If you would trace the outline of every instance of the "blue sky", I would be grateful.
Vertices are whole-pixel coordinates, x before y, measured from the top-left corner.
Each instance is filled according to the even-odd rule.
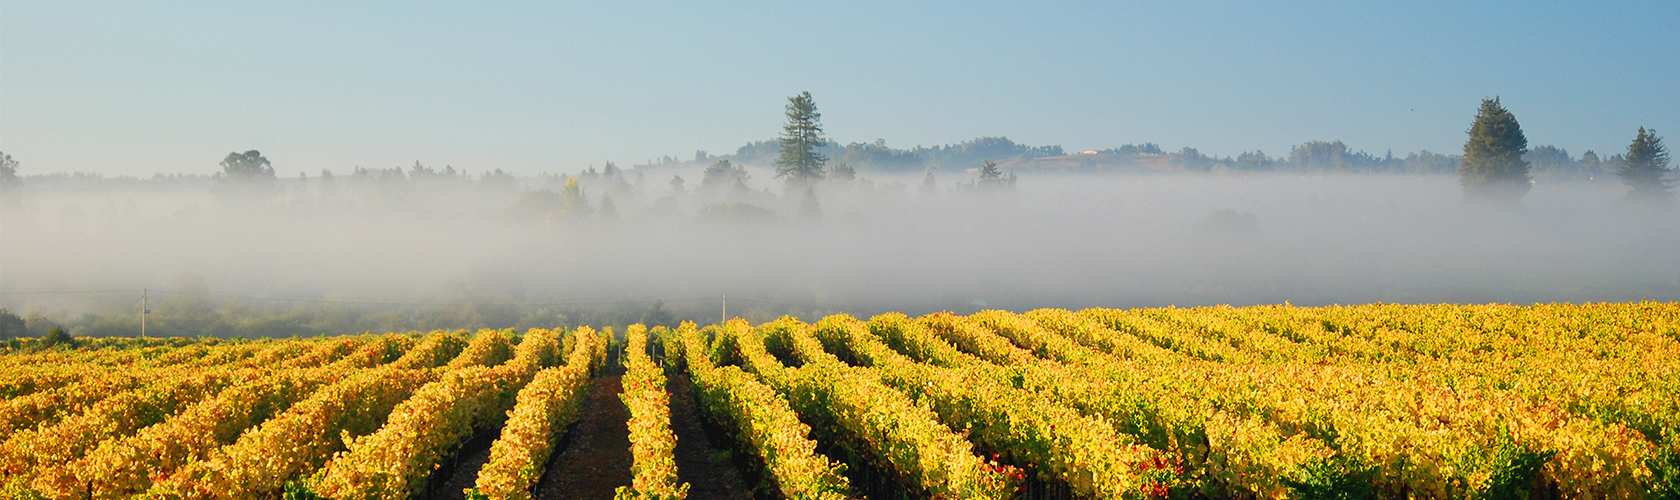
[[[813,3],[773,2],[728,4],[613,2],[539,4],[280,2],[0,2],[0,149],[21,161],[23,174],[76,171],[148,176],[157,172],[210,173],[229,150],[260,149],[283,175],[426,163],[479,171],[572,172],[610,160],[625,166],[663,155],[690,157],[699,148],[717,155],[778,133],[787,95],[812,91],[831,137],[843,142],[884,140],[896,147],[943,144],[994,135],[1077,150],[1148,141],[1225,156],[1258,149],[1277,157],[1304,140],[1339,140],[1371,153],[1459,150],[1480,97],[1498,95],[1517,116],[1533,145],[1552,144],[1579,153],[1622,151],[1641,125],[1679,139],[1680,125],[1680,2],[1297,2]]]

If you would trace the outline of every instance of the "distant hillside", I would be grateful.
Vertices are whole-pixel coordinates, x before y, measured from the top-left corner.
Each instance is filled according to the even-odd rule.
[[[1425,150],[1397,156],[1392,153],[1377,155],[1352,149],[1340,141],[1310,141],[1294,146],[1285,156],[1273,157],[1259,151],[1244,152],[1234,157],[1208,156],[1189,146],[1169,153],[1154,143],[1126,144],[1119,147],[1068,154],[1059,145],[1033,146],[1014,142],[1006,137],[982,137],[954,144],[903,149],[890,147],[882,139],[869,143],[830,144],[818,150],[834,165],[844,162],[860,173],[918,173],[929,169],[951,172],[975,172],[986,160],[996,161],[1003,169],[1026,172],[1077,172],[1260,171],[1455,174],[1460,160],[1459,155],[1435,153]],[[1560,147],[1537,145],[1523,158],[1532,163],[1536,180],[1585,180],[1608,177],[1622,165],[1622,154],[1601,157],[1589,150],[1577,158]],[[636,170],[702,167],[723,159],[739,165],[771,167],[780,149],[775,140],[763,140],[744,145],[732,154],[715,156],[699,150],[692,159],[667,156],[632,166]]]
[[[1024,170],[1066,172],[1083,170],[1113,172],[1182,171],[1184,168],[1173,163],[1171,154],[1141,153],[1124,154],[1089,152],[1083,153],[1015,159],[999,162],[999,167],[1010,170]],[[978,170],[971,168],[967,170]]]

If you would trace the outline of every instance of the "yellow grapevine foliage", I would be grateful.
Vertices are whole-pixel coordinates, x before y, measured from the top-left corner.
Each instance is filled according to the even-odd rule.
[[[756,327],[736,319],[717,326],[627,330],[623,402],[631,409],[635,483],[623,497],[681,498],[685,490],[675,473],[666,374],[686,372],[702,409],[764,465],[767,493],[787,498],[838,499],[849,495],[843,466],[816,452],[818,438],[891,475],[917,495],[940,499],[1013,498],[1027,473],[1068,484],[1080,498],[1552,498],[1619,499],[1680,497],[1680,304],[1648,302],[1619,304],[1278,306],[1063,310],[877,316],[864,323],[842,314],[810,325],[788,317]],[[502,427],[471,494],[475,498],[526,499],[566,425],[576,420],[591,376],[606,361],[612,331],[581,327],[573,331],[466,331],[263,340],[90,338],[57,347],[22,339],[0,345],[0,498],[144,499],[410,498],[467,435]]]
[[[344,449],[342,436],[360,436],[377,428],[391,409],[422,385],[435,379],[435,374],[429,370],[376,369],[360,373],[322,389],[309,399],[296,405],[203,460],[189,464],[174,475],[158,480],[149,493],[156,498],[210,499],[215,498],[253,499],[275,497],[288,480],[322,465],[336,451]]]
[[[201,459],[186,464],[174,474],[156,478],[146,496],[154,498],[208,499],[212,498],[253,499],[275,497],[288,480],[318,467],[345,445],[341,435],[360,436],[379,427],[390,410],[422,385],[435,379],[436,374],[428,369],[446,362],[466,345],[466,340],[457,334],[437,332],[425,337],[395,361],[375,369],[362,371],[324,387],[303,401],[241,435],[236,442],[209,452]]]
[[[1333,445],[1339,458],[1331,475],[1364,482],[1381,491],[1409,491],[1437,496],[1487,495],[1523,489],[1534,475],[1572,497],[1613,499],[1657,488],[1663,464],[1653,453],[1665,444],[1627,429],[1631,422],[1571,415],[1544,395],[1521,396],[1521,388],[1538,380],[1525,376],[1490,378],[1485,370],[1506,365],[1517,372],[1545,372],[1553,366],[1581,365],[1567,360],[1593,351],[1552,333],[1538,336],[1522,332],[1557,330],[1541,320],[1514,328],[1487,321],[1488,314],[1505,306],[1364,306],[1373,311],[1415,310],[1397,319],[1339,309],[1259,308],[1245,315],[1226,308],[1083,311],[1082,316],[1185,356],[1173,364],[1140,363],[1137,368],[1162,384],[1236,414],[1262,418],[1283,429],[1319,438]],[[1243,346],[1254,355],[1224,355],[1222,346]],[[1575,384],[1559,383],[1552,390],[1570,388]],[[1626,386],[1606,393],[1629,392]],[[1556,356],[1537,356],[1549,350]]]
[[[1163,494],[1177,483],[1178,467],[1159,451],[1116,432],[1106,421],[1084,415],[1041,395],[1013,387],[984,370],[945,369],[918,363],[891,348],[871,331],[902,328],[902,314],[878,317],[871,326],[846,316],[833,316],[818,324],[818,335],[843,341],[850,354],[879,371],[886,382],[918,400],[927,402],[949,425],[966,427],[975,441],[1034,466],[1042,475],[1061,478],[1081,494],[1097,498],[1136,498]]]
[[[41,495],[31,485],[43,471],[53,471],[80,457],[106,440],[124,438],[146,427],[163,421],[178,411],[214,394],[226,387],[256,382],[277,370],[308,368],[349,352],[344,346],[360,345],[363,339],[347,337],[317,344],[301,344],[281,350],[275,357],[283,361],[274,366],[250,366],[244,362],[222,364],[203,371],[184,365],[172,365],[135,372],[137,378],[155,380],[150,385],[108,395],[73,415],[51,424],[42,423],[33,428],[16,433],[0,445],[0,481],[9,495]],[[65,476],[65,471],[60,470],[41,478],[44,486],[50,486],[52,478]],[[264,361],[259,357],[244,361]]]
[[[415,369],[432,368],[447,363],[460,355],[467,344],[467,340],[460,334],[449,332],[437,331],[426,335],[420,340],[419,344],[405,352],[402,357],[386,365],[388,368]]]
[[[965,318],[941,314],[924,317],[914,323],[904,322],[881,331],[915,347],[928,362],[990,372],[995,379],[1013,377],[1023,388],[1053,397],[1057,402],[1106,419],[1119,432],[1172,455],[1186,470],[1180,479],[1185,487],[1197,489],[1211,496],[1252,495],[1275,498],[1288,497],[1289,490],[1278,480],[1299,467],[1330,456],[1326,443],[1307,436],[1287,436],[1283,430],[1260,419],[1237,416],[1156,388],[1127,364],[1106,362],[1104,355],[1050,333],[1025,318],[1000,311],[987,311]],[[949,339],[979,356],[965,354],[941,339]],[[980,358],[1011,368],[988,367]],[[1048,360],[1031,357],[1031,351],[1043,352]],[[1084,366],[1064,365],[1060,361],[1072,361]],[[1013,341],[1033,351],[1011,345]]]
[[[444,454],[472,433],[475,427],[490,427],[504,419],[514,397],[540,367],[531,360],[536,356],[525,356],[494,367],[478,364],[458,365],[506,358],[509,350],[507,332],[485,330],[479,333],[459,357],[449,363],[452,368],[438,380],[419,389],[411,398],[394,408],[386,425],[372,434],[356,438],[302,485],[311,493],[324,498],[405,499],[423,485]],[[522,342],[520,351],[539,352],[538,347],[524,348],[527,343],[551,349],[557,341],[552,336],[530,335]]]
[[[149,348],[160,350],[140,355],[123,357],[113,365],[87,359],[98,355],[103,349],[78,358],[71,350],[53,359],[39,359],[35,361],[77,376],[71,382],[55,387],[36,386],[37,391],[7,399],[0,406],[0,441],[19,430],[51,425],[68,414],[78,413],[103,400],[126,391],[140,388],[163,374],[195,369],[281,365],[286,366],[306,366],[321,361],[318,357],[338,348],[334,344],[349,341],[340,339],[333,342],[310,341],[274,343],[265,342],[216,344],[190,344],[184,348],[173,350],[168,347]]]
[[[393,335],[382,337],[354,346],[354,352],[330,365],[318,368],[272,372],[260,379],[232,386],[213,398],[200,402],[162,423],[148,427],[130,438],[108,440],[80,460],[42,471],[33,484],[36,490],[54,498],[84,494],[90,499],[125,498],[149,489],[153,477],[167,477],[182,463],[200,458],[208,451],[229,443],[247,428],[288,407],[330,380],[379,364],[412,343],[412,339]]]
[[[733,350],[725,356],[743,360],[746,367],[784,396],[799,413],[819,415],[850,437],[859,451],[870,456],[881,468],[897,472],[900,479],[938,499],[1013,498],[1021,478],[1016,470],[992,463],[974,453],[972,444],[939,421],[937,414],[884,383],[879,374],[864,368],[848,366],[831,354],[811,352],[804,365],[796,369],[785,366],[766,350],[765,339],[742,320],[732,320],[716,331],[718,343]],[[765,329],[774,331],[778,324],[770,324]],[[794,326],[789,321],[780,326]]]
[[[631,486],[616,489],[615,499],[673,500],[686,498],[689,484],[678,482],[676,466],[673,454],[677,438],[670,428],[669,394],[666,390],[666,378],[662,369],[651,360],[647,354],[649,336],[644,325],[634,324],[627,327],[623,361],[627,370],[622,379],[623,393],[620,397],[630,412],[628,425],[633,461]]]
[[[1114,358],[1049,331],[1027,317],[1000,311],[988,311],[972,315],[973,323],[992,329],[959,328],[940,332],[944,335],[1000,336],[1065,366],[1042,362],[1023,367],[1023,386],[1052,395],[1084,411],[1104,415],[1119,429],[1161,449],[1170,451],[1186,462],[1188,479],[1209,495],[1248,494],[1274,498],[1288,497],[1290,491],[1281,480],[1297,469],[1332,457],[1333,452],[1324,441],[1285,429],[1263,419],[1237,415],[1153,379],[1133,361]],[[1040,322],[1067,326],[1079,324],[1077,320],[1051,311],[1034,311]],[[1094,326],[1082,325],[1088,336]],[[1141,350],[1158,356],[1163,353]]]
[[[596,363],[594,357],[604,353],[592,344],[603,340],[593,335],[573,335],[573,347],[564,366],[542,370],[518,395],[517,402],[498,438],[492,445],[489,462],[479,471],[474,488],[467,490],[468,496],[474,498],[530,500],[530,490],[541,477],[559,434],[578,418]],[[527,336],[539,334],[540,330],[534,330]]]
[[[447,368],[453,369],[479,365],[490,366],[504,362],[512,356],[511,338],[507,331],[493,330],[485,330],[476,334],[462,352],[448,363]]]
[[[49,426],[19,432],[0,446],[0,473],[7,483],[27,484],[43,469],[59,466],[81,455],[104,439],[124,436],[162,420],[179,409],[212,394],[226,386],[259,378],[263,374],[256,368],[198,374],[172,374],[169,380],[145,388],[124,392],[103,400],[81,413]]]
[[[809,430],[784,398],[749,374],[734,366],[716,367],[711,359],[704,341],[692,323],[685,322],[674,335],[673,351],[679,351],[693,383],[700,393],[701,404],[720,415],[726,428],[730,428],[764,463],[782,497],[815,500],[841,500],[849,498],[849,482],[843,475],[844,465],[835,463],[816,452],[817,443],[807,437]]]

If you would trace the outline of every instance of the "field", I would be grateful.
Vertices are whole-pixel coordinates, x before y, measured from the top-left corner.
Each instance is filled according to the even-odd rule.
[[[1377,305],[1310,308],[1287,306],[1063,310],[824,318],[812,324],[789,317],[755,326],[738,319],[718,325],[644,328],[410,333],[268,340],[99,338],[58,345],[35,339],[6,341],[0,360],[0,496],[7,498],[359,499],[458,498],[601,498],[913,498],[1680,498],[1680,303],[1642,303],[1575,305]],[[726,496],[710,484],[726,476],[744,485]]]

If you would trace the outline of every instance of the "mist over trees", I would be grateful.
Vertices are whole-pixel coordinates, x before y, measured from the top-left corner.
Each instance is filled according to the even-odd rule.
[[[243,153],[229,153],[219,164],[223,170],[222,174],[230,179],[239,180],[271,180],[277,177],[269,160],[261,155],[258,150],[249,150]]]
[[[744,168],[733,164],[728,160],[719,160],[709,166],[702,172],[700,189],[705,192],[712,193],[718,193],[738,186],[745,189],[745,182],[749,180],[750,176]]]
[[[0,190],[9,187],[18,180],[17,172],[18,162],[8,154],[0,152]]]
[[[1529,175],[1529,163],[1522,158],[1528,153],[1528,142],[1513,114],[1501,105],[1499,98],[1483,99],[1469,133],[1459,171],[1466,200],[1502,203],[1514,203],[1532,188],[1532,180]]]
[[[1013,191],[1016,186],[1018,179],[1014,172],[1008,172],[1006,175],[996,162],[987,159],[978,170],[978,177],[970,182],[958,183],[958,188],[962,190],[979,191]]]
[[[1644,127],[1640,127],[1634,140],[1629,146],[1623,165],[1617,174],[1629,188],[1628,198],[1638,202],[1649,203],[1668,201],[1673,195],[1671,191],[1676,181],[1667,177],[1673,169],[1669,168],[1670,155],[1662,141],[1653,131],[1648,132]]]
[[[8,309],[0,308],[0,340],[26,336],[29,336],[26,322],[24,318],[14,313]]]
[[[7,287],[155,283],[179,269],[203,274],[163,288],[149,328],[161,335],[279,336],[418,329],[626,324],[635,321],[716,320],[711,298],[726,289],[756,323],[784,314],[959,309],[984,295],[995,307],[1192,303],[1489,300],[1473,291],[1546,278],[1488,276],[1509,254],[1492,250],[1455,260],[1461,240],[1490,230],[1454,225],[1460,189],[1466,197],[1526,198],[1529,235],[1549,234],[1558,223],[1589,249],[1532,235],[1526,243],[1568,258],[1512,261],[1509,268],[1552,268],[1579,298],[1622,298],[1626,293],[1671,294],[1674,261],[1642,256],[1654,273],[1601,275],[1607,262],[1636,261],[1616,257],[1629,236],[1601,224],[1613,172],[1626,184],[1627,198],[1662,201],[1672,197],[1670,158],[1659,136],[1642,128],[1626,152],[1604,157],[1546,145],[1529,148],[1516,119],[1495,99],[1483,101],[1462,155],[1427,152],[1370,154],[1336,140],[1306,140],[1276,158],[1256,149],[1225,158],[1188,146],[1170,150],[1150,141],[1082,152],[989,136],[947,145],[893,148],[883,139],[842,144],[825,137],[817,108],[808,91],[789,98],[780,135],[722,155],[669,156],[624,168],[610,161],[579,170],[527,173],[412,164],[279,176],[285,160],[250,150],[204,159],[205,174],[160,174],[147,179],[79,174],[19,175],[19,161],[0,154],[0,185],[5,186]],[[55,327],[79,335],[132,335],[139,328],[131,297],[28,301],[6,294],[0,330],[40,336]],[[15,260],[21,253],[49,263],[62,257],[74,270],[55,275]]]

